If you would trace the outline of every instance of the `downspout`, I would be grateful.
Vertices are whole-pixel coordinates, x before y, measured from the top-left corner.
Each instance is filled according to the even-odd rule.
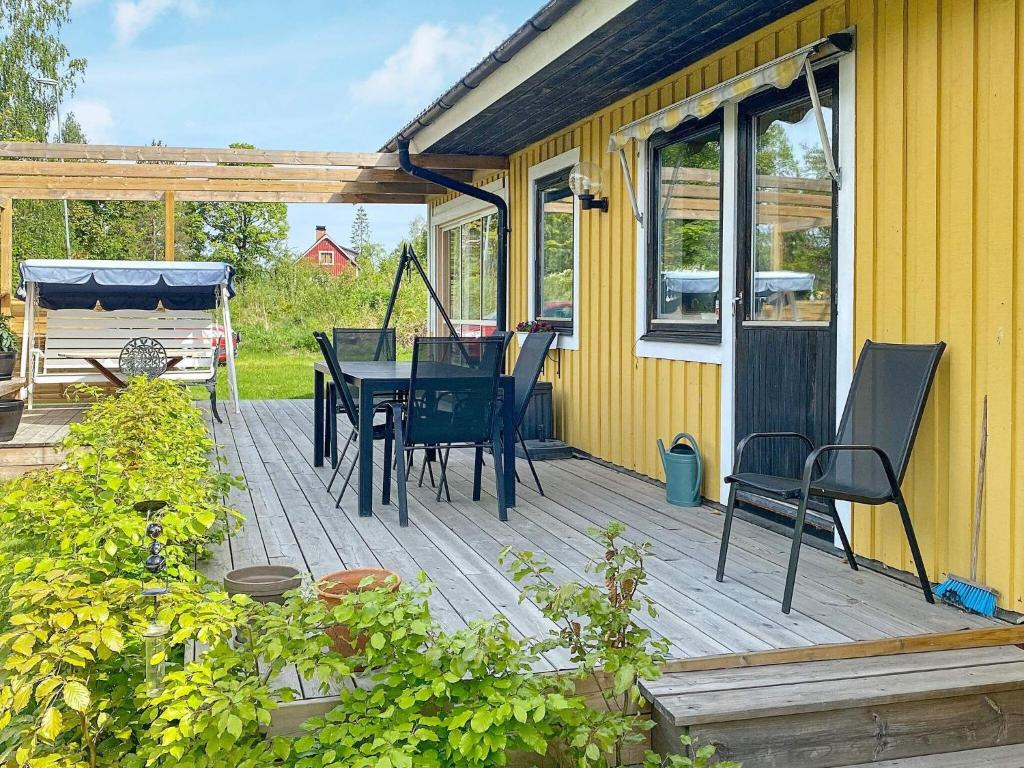
[[[413,176],[493,205],[497,208],[497,286],[496,331],[503,332],[508,331],[507,308],[508,238],[508,207],[506,201],[501,196],[431,170],[414,165],[410,157],[408,140],[398,139],[398,156],[401,169]]]

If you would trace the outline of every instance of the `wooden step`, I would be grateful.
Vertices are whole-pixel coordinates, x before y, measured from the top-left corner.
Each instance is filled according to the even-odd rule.
[[[656,748],[667,755],[679,751],[679,736],[688,735],[697,742],[718,744],[720,757],[742,762],[746,768],[832,768],[950,751],[1024,743],[1024,651],[1014,646],[986,648],[671,674],[645,685],[645,693],[654,705],[656,725],[654,736]]]
[[[1018,745],[970,750],[859,765],[849,768],[1024,768],[1024,746]]]

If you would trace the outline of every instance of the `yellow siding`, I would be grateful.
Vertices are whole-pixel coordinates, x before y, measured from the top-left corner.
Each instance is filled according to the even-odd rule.
[[[562,437],[585,452],[646,475],[662,476],[653,441],[684,429],[697,435],[707,459],[705,495],[718,497],[720,408],[733,393],[721,392],[719,366],[635,358],[634,352],[636,232],[617,159],[604,150],[611,129],[825,35],[853,26],[857,30],[855,286],[855,349],[866,339],[914,342],[942,339],[948,343],[905,486],[930,573],[938,581],[947,571],[968,572],[982,397],[989,397],[989,439],[980,579],[1001,590],[1001,606],[1024,612],[1024,483],[1016,480],[1024,468],[1024,388],[1016,384],[1024,372],[1024,330],[1018,307],[1024,303],[1024,280],[1019,269],[1024,182],[1019,154],[1024,118],[1022,43],[1024,39],[1024,0],[832,0],[815,4],[513,156],[509,173],[511,219],[510,321],[527,317],[527,173],[530,166],[579,145],[582,159],[600,163],[610,183],[610,213],[581,215],[580,352],[562,352],[562,376],[556,380],[556,421]],[[895,507],[855,509],[854,545],[858,552],[908,571],[912,565]]]

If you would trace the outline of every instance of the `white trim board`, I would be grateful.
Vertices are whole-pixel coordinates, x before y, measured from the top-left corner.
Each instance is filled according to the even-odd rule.
[[[535,318],[536,313],[534,283],[535,285],[536,245],[536,200],[535,187],[537,180],[556,172],[573,166],[580,160],[580,148],[576,147],[528,168],[527,188],[528,202],[527,229],[527,279],[528,317],[523,319],[531,320]],[[581,211],[578,198],[573,194],[573,335],[559,333],[556,339],[555,346],[559,349],[579,351],[580,323],[579,303],[580,291],[580,221]]]

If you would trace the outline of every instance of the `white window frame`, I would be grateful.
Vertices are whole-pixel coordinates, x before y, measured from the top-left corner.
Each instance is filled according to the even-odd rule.
[[[527,178],[528,215],[527,238],[527,278],[528,316],[525,320],[533,320],[536,316],[536,268],[537,260],[536,231],[536,217],[537,181],[560,171],[571,168],[580,160],[580,147],[575,147],[556,156],[532,166],[528,169]],[[561,350],[579,351],[580,325],[580,215],[581,211],[578,198],[573,195],[573,299],[572,334],[559,333],[554,346]]]
[[[335,266],[335,254],[333,250],[318,250],[318,264],[322,266]],[[324,256],[328,257],[326,260]]]
[[[441,253],[440,247],[442,234],[448,230],[484,216],[497,214],[497,208],[493,205],[472,197],[462,195],[454,199],[428,210],[428,229],[429,235],[427,245],[427,271],[432,285],[440,298],[444,299],[450,291],[447,283],[440,284],[441,271],[439,261]],[[507,202],[508,196],[505,178],[501,178],[483,186],[481,189],[498,195]],[[447,334],[447,329],[440,329],[441,319],[436,307],[428,296],[428,327]],[[452,317],[452,322],[456,323],[456,318]]]
[[[635,353],[637,357],[718,364],[731,363],[732,350],[733,306],[736,249],[737,127],[737,104],[728,103],[723,106],[721,139],[722,143],[722,179],[721,254],[720,315],[721,341],[711,343],[643,339],[648,331],[648,262],[646,225],[655,219],[655,213],[650,211],[650,195],[646,193],[650,170],[647,166],[648,144],[647,140],[635,142],[637,176],[636,187],[640,195],[641,220],[636,226],[636,260]]]

